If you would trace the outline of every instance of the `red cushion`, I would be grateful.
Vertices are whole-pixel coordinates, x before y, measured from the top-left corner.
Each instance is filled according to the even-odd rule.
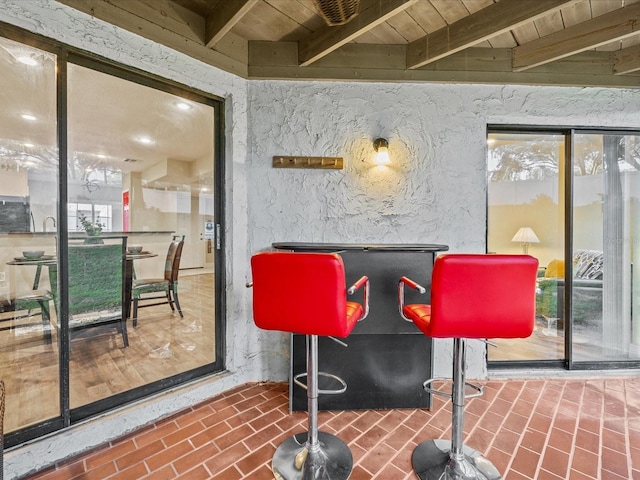
[[[356,302],[346,302],[346,324],[345,328],[349,333],[354,328],[356,323],[362,318],[363,314],[363,309],[362,305]]]
[[[362,306],[356,303],[346,301],[346,288],[344,266],[341,258],[338,254],[320,253],[263,252],[253,255],[251,260],[253,287],[253,314],[255,323],[259,328],[311,335],[347,337],[364,311]]]
[[[431,290],[431,305],[406,305],[404,309],[405,315],[409,318],[428,336],[439,338],[521,338],[530,336],[533,330],[535,314],[535,286],[538,264],[537,258],[526,255],[513,255],[449,254],[437,257],[433,270]]]
[[[409,304],[411,305],[404,305],[403,312],[406,317],[412,320],[425,335],[432,336],[430,331],[431,319],[431,306],[423,304]]]

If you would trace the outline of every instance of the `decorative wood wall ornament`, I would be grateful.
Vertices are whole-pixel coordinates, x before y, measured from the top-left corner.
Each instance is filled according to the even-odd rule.
[[[296,156],[273,156],[273,168],[302,168],[325,169],[343,169],[343,158],[339,157],[318,157]]]

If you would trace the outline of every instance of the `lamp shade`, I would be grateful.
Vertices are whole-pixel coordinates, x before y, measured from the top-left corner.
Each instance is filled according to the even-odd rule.
[[[540,241],[531,227],[521,227],[516,233],[512,239],[513,242],[528,243],[539,243]]]

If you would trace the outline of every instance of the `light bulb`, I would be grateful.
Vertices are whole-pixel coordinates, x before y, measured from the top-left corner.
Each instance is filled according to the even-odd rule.
[[[376,164],[380,165],[384,165],[390,163],[390,160],[387,147],[379,147],[376,155],[375,162]]]

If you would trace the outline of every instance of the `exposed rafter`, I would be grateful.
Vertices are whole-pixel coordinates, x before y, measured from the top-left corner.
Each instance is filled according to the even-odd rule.
[[[205,25],[204,18],[168,0],[156,0],[152,3],[140,1],[122,0],[56,0],[60,2],[101,20],[111,23],[136,34],[169,47],[206,63],[218,66],[226,70],[243,76],[247,75],[247,66],[241,59],[236,56],[223,53],[220,48],[215,49],[207,48],[204,44]]]
[[[540,0],[525,2],[521,0],[502,0],[496,3],[415,41],[410,43],[407,50],[407,68],[412,69],[417,68],[478,44],[490,38],[508,31],[571,4],[578,0]]]
[[[213,48],[233,27],[259,0],[225,0],[220,7],[216,9],[214,13],[210,14],[205,21],[205,43],[208,48]]]
[[[301,66],[307,66],[325,56],[371,29],[416,3],[419,0],[364,0],[361,5],[361,13],[345,25],[337,27],[324,26],[307,39],[299,43],[299,61]]]
[[[636,3],[597,17],[590,20],[551,34],[513,49],[513,58],[512,67],[515,72],[519,72],[597,47],[618,40],[631,36],[640,34],[640,3]]]
[[[478,0],[473,14],[465,15],[461,0],[361,0],[361,12],[346,25],[328,27],[310,0],[56,0],[61,3],[246,79],[263,78],[275,79],[454,82],[565,85],[592,85],[618,87],[640,87],[640,31],[640,1],[618,0]],[[594,47],[628,37],[625,50]],[[461,18],[444,28],[446,18]],[[521,45],[514,48],[514,39]]]
[[[613,66],[613,73],[617,75],[626,74],[637,71],[640,71],[640,45],[636,45],[616,52],[614,53]]]

